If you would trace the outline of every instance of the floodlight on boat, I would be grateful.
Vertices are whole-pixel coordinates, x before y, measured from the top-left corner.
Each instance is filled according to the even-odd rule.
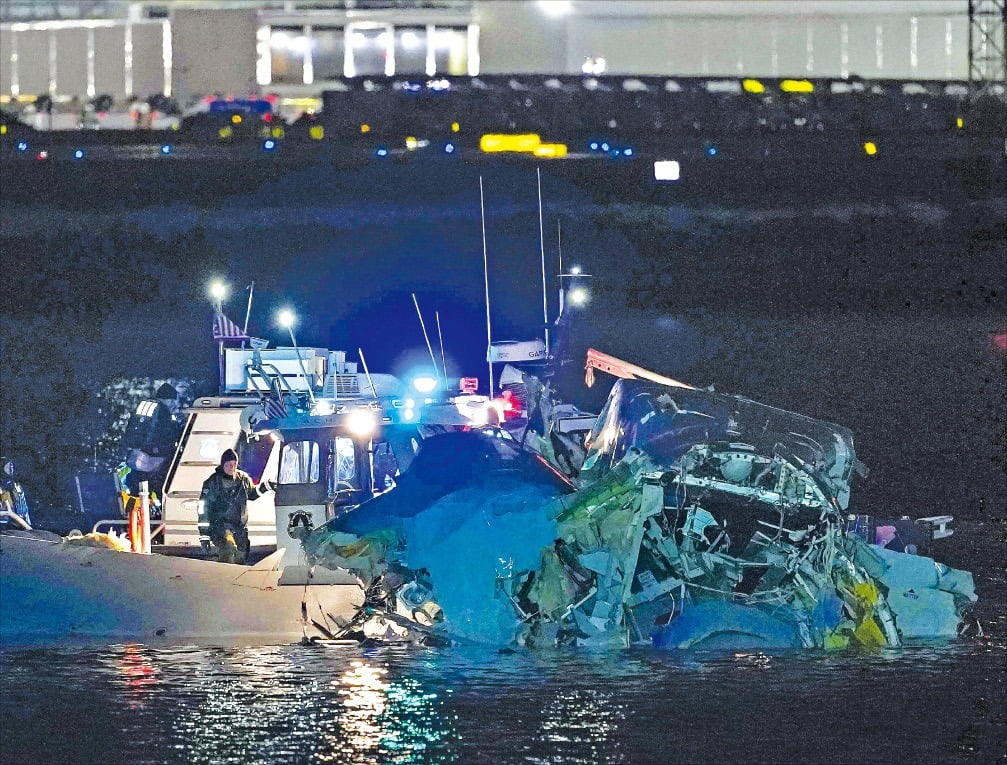
[[[279,326],[290,330],[296,322],[296,315],[289,309],[283,309],[277,313],[276,320]]]
[[[217,302],[221,302],[226,298],[227,292],[227,285],[221,281],[213,281],[209,287],[209,293],[212,299]]]
[[[327,416],[332,414],[335,410],[332,402],[325,400],[317,400],[314,408],[311,413],[316,416]]]
[[[568,296],[570,303],[575,306],[584,306],[588,301],[590,296],[588,290],[582,287],[576,287],[571,289]]]
[[[375,431],[377,423],[374,414],[368,409],[355,409],[348,414],[346,418],[346,426],[348,431],[355,436],[369,436]]]
[[[412,379],[412,387],[420,393],[427,394],[432,393],[438,387],[438,381],[436,377],[425,375],[420,375]]]

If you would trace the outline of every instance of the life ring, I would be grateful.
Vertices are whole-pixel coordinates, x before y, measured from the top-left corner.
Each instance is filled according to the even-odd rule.
[[[141,504],[135,500],[131,505],[128,517],[128,534],[131,545],[132,552],[139,553],[144,551],[143,528],[141,513]]]

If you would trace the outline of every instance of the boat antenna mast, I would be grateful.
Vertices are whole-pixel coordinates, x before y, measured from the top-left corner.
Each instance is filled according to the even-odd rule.
[[[541,167],[536,167],[538,202],[538,212],[540,243],[540,252],[542,287],[542,302],[545,352],[548,359],[550,349],[550,343],[548,307],[545,251],[544,238],[543,211],[541,177]]]
[[[487,359],[489,375],[489,397],[493,397],[495,385],[492,357],[492,334],[489,289],[487,244],[486,239],[486,222],[484,198],[483,178],[480,174],[479,180],[483,262],[486,316],[487,342]]]

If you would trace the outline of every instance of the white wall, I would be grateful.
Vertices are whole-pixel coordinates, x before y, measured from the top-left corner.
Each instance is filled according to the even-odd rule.
[[[482,26],[481,55],[483,73],[579,71],[586,57],[605,57],[611,74],[798,76],[841,77],[854,73],[867,77],[938,79],[967,79],[968,35],[967,3],[956,0],[808,0],[800,3],[789,0],[638,0],[619,2],[572,0],[567,15],[550,18],[537,0],[483,0],[476,5],[477,20]]]
[[[179,8],[172,12],[173,78],[180,103],[195,95],[218,92],[240,96],[256,92],[256,33],[258,24],[255,12],[245,9],[223,10],[203,10]]]

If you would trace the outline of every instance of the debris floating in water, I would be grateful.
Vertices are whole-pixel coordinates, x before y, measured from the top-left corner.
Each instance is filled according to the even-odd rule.
[[[305,550],[314,564],[353,571],[367,587],[367,600],[354,619],[340,625],[342,636],[430,643],[470,642],[503,646],[623,646],[643,643],[670,649],[702,648],[896,646],[915,638],[956,637],[976,596],[971,575],[917,554],[892,525],[875,528],[867,516],[848,515],[851,477],[867,471],[856,458],[849,429],[742,398],[691,388],[623,364],[634,372],[617,381],[585,445],[558,438],[551,427],[555,411],[536,378],[524,380],[537,396],[540,428],[523,433],[520,444],[474,432],[431,436],[395,489],[304,535]],[[946,516],[911,524],[923,542],[949,534]]]

